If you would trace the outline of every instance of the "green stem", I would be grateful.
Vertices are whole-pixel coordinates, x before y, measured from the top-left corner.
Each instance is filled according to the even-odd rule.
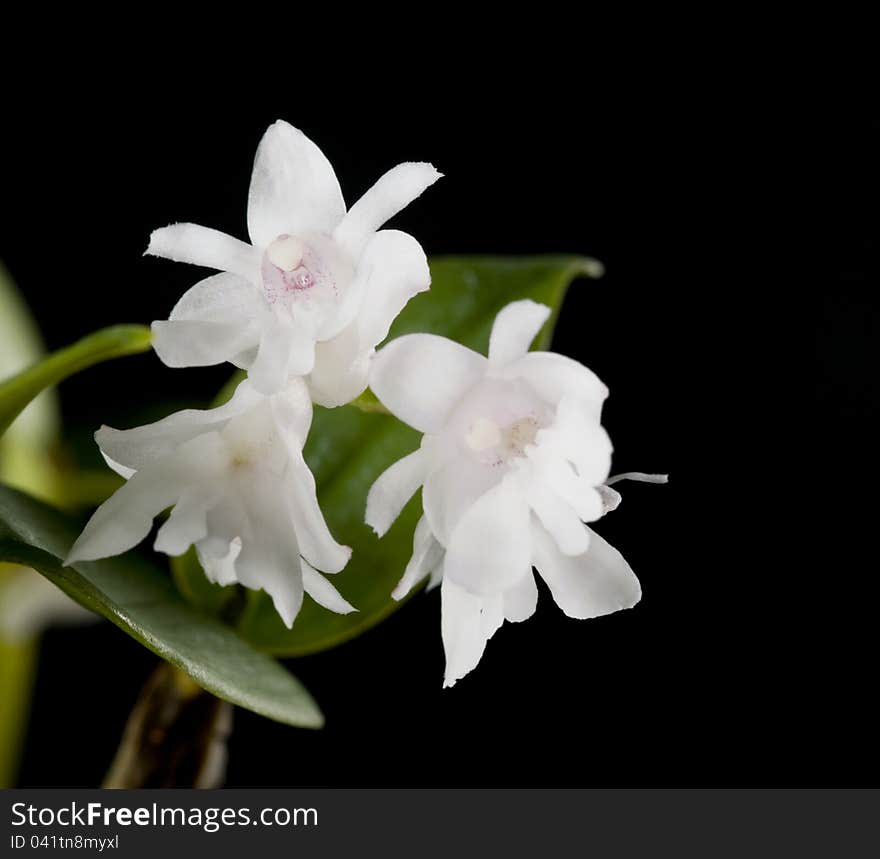
[[[118,325],[100,330],[67,347],[55,352],[0,384],[0,435],[4,432],[23,409],[42,391],[57,384],[66,378],[95,364],[109,359],[146,351],[150,347],[151,333],[148,327],[137,325]]]

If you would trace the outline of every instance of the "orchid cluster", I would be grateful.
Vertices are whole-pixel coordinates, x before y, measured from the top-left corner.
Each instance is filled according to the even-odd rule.
[[[523,621],[534,612],[538,595],[534,566],[567,616],[586,619],[633,606],[640,598],[639,582],[622,556],[588,526],[620,502],[609,475],[612,446],[600,420],[607,389],[591,371],[565,356],[528,350],[551,310],[527,299],[507,305],[494,320],[488,358],[445,338],[427,334],[403,335],[376,351],[409,299],[430,287],[429,267],[421,246],[410,234],[380,227],[441,177],[430,163],[403,163],[388,172],[348,211],[333,169],[319,148],[300,131],[279,120],[267,130],[256,153],[246,215],[250,244],[195,224],[176,224],[154,231],[146,253],[217,270],[184,293],[167,320],[153,322],[153,347],[170,368],[230,363],[248,373],[226,404],[209,410],[184,410],[150,425],[122,431],[103,426],[95,436],[104,458],[127,482],[97,510],[70,551],[67,563],[118,555],[145,539],[161,511],[172,510],[156,533],[154,549],[175,557],[194,547],[209,581],[266,591],[287,628],[293,625],[306,594],[331,612],[346,613],[356,610],[327,578],[345,568],[352,551],[334,540],[319,506],[315,481],[303,456],[314,403],[331,408],[350,403],[370,387],[389,413],[424,434],[419,448],[380,475],[367,496],[365,519],[381,538],[420,486],[424,513],[415,531],[412,556],[393,595],[400,600],[424,578],[441,588],[447,686],[475,668],[491,635],[506,621]],[[638,479],[663,480],[662,476],[626,475]]]

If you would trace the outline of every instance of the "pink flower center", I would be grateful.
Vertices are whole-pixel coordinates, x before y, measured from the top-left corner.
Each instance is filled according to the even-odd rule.
[[[298,237],[283,233],[271,243],[264,254],[262,265],[262,275],[264,287],[269,301],[273,303],[294,291],[301,291],[311,289],[316,283],[315,275],[307,264],[314,255],[308,245]]]

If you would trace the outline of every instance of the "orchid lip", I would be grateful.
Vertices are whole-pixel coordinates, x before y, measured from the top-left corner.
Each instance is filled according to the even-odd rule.
[[[311,289],[317,282],[316,276],[306,262],[311,256],[314,265],[314,256],[309,245],[301,238],[287,234],[281,234],[267,248],[264,254],[262,269],[262,281],[267,298],[273,304],[280,298],[286,295]]]

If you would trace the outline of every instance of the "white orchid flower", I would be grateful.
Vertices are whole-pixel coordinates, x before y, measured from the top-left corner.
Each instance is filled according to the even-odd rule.
[[[248,380],[241,382],[229,403],[211,410],[184,410],[150,425],[123,431],[102,427],[95,437],[107,462],[128,482],[99,507],[72,548],[66,564],[112,556],[129,549],[148,536],[154,516],[173,505],[172,513],[157,532],[154,549],[176,557],[194,545],[208,578],[222,586],[237,582],[249,588],[266,590],[285,624],[290,628],[300,608],[304,591],[320,604],[339,614],[354,611],[322,574],[339,572],[346,564],[352,551],[333,540],[317,503],[315,481],[301,454],[313,411],[306,384],[297,378],[271,398],[258,393]]]
[[[283,386],[290,375],[307,377],[313,400],[325,406],[344,405],[366,388],[370,359],[396,317],[412,296],[429,288],[430,276],[425,254],[417,241],[406,233],[378,228],[442,176],[428,163],[403,163],[389,171],[348,211],[332,166],[314,142],[283,120],[268,128],[257,150],[249,194],[247,220],[251,245],[202,225],[179,223],[153,232],[146,253],[222,271],[193,286],[172,310],[169,320],[153,323],[154,347],[162,361],[172,367],[204,366],[228,361],[247,370],[256,389],[269,395]]]
[[[589,369],[568,358],[548,352],[527,352],[532,341],[550,314],[549,308],[526,299],[508,305],[497,316],[491,334],[488,358],[445,338],[421,333],[399,337],[380,350],[373,363],[369,386],[396,417],[424,433],[420,448],[386,470],[370,488],[365,519],[381,537],[421,485],[424,514],[416,529],[413,555],[393,596],[399,600],[426,576],[441,586],[443,639],[446,656],[445,686],[451,686],[476,666],[488,640],[505,620],[522,621],[534,614],[538,593],[532,567],[536,567],[563,613],[574,618],[592,618],[632,606],[640,600],[640,584],[622,555],[587,526],[620,500],[615,491],[605,488],[613,447],[599,420],[607,389]]]

